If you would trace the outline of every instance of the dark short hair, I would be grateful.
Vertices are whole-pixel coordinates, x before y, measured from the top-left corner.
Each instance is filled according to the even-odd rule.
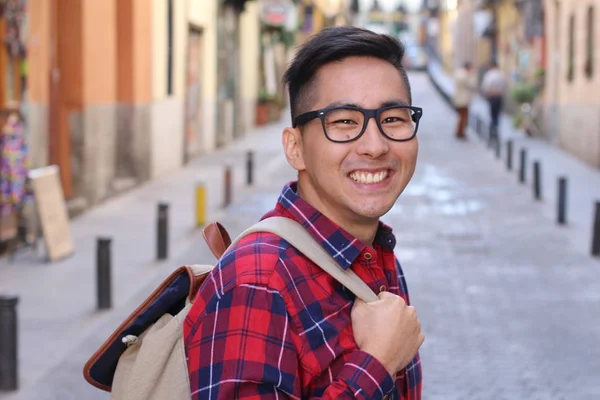
[[[319,68],[330,63],[354,56],[374,57],[389,62],[398,70],[406,86],[409,97],[409,102],[412,102],[410,83],[406,72],[402,64],[402,59],[404,55],[404,46],[392,36],[379,34],[369,30],[350,26],[339,26],[326,29],[312,36],[297,52],[284,75],[284,82],[288,87],[291,110],[292,120],[301,113],[306,111],[307,103],[315,101],[311,96],[311,85]]]

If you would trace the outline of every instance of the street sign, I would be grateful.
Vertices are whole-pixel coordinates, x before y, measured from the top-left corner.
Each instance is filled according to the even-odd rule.
[[[66,204],[59,176],[59,168],[55,165],[32,170],[28,173],[32,183],[36,207],[41,225],[46,247],[47,254],[50,261],[55,261],[71,255],[74,250],[74,246],[71,233],[71,229]]]

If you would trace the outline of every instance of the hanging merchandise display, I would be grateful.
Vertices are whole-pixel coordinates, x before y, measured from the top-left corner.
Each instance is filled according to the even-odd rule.
[[[25,43],[26,41],[24,24],[26,13],[26,0],[8,0],[4,2],[3,9],[3,15],[6,21],[6,35],[5,42],[8,53],[13,57],[24,58],[26,55],[26,48]]]
[[[15,111],[8,118],[6,123],[2,129],[0,139],[0,149],[1,153],[0,166],[0,215],[5,216],[16,213],[32,200],[32,194],[27,184],[27,180],[29,169],[29,155],[24,133],[23,123]]]

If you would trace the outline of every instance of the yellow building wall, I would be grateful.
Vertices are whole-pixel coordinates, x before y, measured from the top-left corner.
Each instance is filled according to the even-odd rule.
[[[188,17],[189,23],[202,30],[201,68],[202,69],[201,86],[201,108],[202,130],[201,147],[203,152],[210,151],[216,148],[216,125],[217,103],[217,31],[218,0],[188,0]]]
[[[548,21],[546,35],[548,66],[545,91],[546,123],[546,131],[551,132],[550,137],[571,154],[596,168],[600,168],[600,95],[600,46],[600,27],[597,22],[600,15],[600,0],[568,0],[557,3],[548,0],[545,4]],[[588,6],[595,6],[596,19],[595,32],[594,73],[592,77],[586,76],[584,68],[586,60],[587,24]],[[569,22],[572,15],[575,19],[574,32],[574,73],[571,82],[567,78],[569,63]]]
[[[519,11],[515,6],[513,1],[505,0],[498,5],[497,11],[498,31],[498,59],[500,67],[508,77],[514,72],[518,65],[518,51],[526,46],[524,42],[516,45],[522,37],[521,33],[523,32],[522,21]]]
[[[259,4],[255,1],[246,2],[245,10],[241,16],[240,21],[240,71],[241,77],[240,82],[241,100],[242,126],[244,131],[252,129],[255,125],[255,113],[259,87],[259,81],[260,37]]]
[[[325,20],[324,16],[318,7],[313,8],[313,30],[311,34],[315,34],[323,30],[324,26]]]
[[[189,21],[196,26],[202,29],[203,43],[203,66],[202,64],[203,71],[202,94],[205,99],[216,99],[217,87],[217,64],[216,60],[217,48],[217,9],[218,5],[217,0],[189,0]]]
[[[168,62],[168,24],[167,19],[168,11],[167,2],[163,0],[152,0],[152,98],[153,98],[150,121],[150,177],[156,177],[177,169],[183,165],[184,143],[185,70],[188,21],[187,1],[179,0],[173,1],[172,93],[168,94],[167,78]]]
[[[453,70],[452,54],[453,50],[453,26],[456,16],[456,10],[451,10],[440,13],[439,23],[440,25],[439,33],[440,53],[441,51],[440,57],[444,67],[447,72],[451,73]]]
[[[168,27],[167,20],[167,2],[163,0],[152,0],[152,40],[153,44],[152,49],[152,75],[153,97],[155,100],[167,97],[167,44],[168,38],[167,31]],[[172,96],[183,98],[185,91],[185,61],[188,23],[187,16],[187,1],[173,1],[173,84],[173,92]]]

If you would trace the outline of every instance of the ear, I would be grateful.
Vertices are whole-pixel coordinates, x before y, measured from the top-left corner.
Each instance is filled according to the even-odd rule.
[[[289,164],[298,171],[301,171],[305,169],[305,163],[303,155],[303,148],[302,135],[299,129],[288,127],[283,131],[282,138],[282,142],[286,158]]]

